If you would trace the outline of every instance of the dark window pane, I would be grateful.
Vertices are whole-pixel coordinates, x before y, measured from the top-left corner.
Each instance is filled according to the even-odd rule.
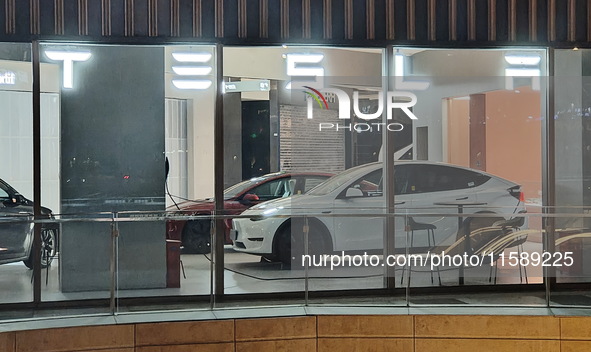
[[[289,178],[284,178],[282,179],[274,180],[263,184],[255,188],[248,192],[248,193],[257,195],[261,201],[264,201],[278,198],[283,197],[288,190],[288,188],[286,184],[289,180]]]
[[[382,170],[378,169],[360,178],[351,184],[348,189],[352,188],[361,190],[364,197],[370,197],[381,196],[383,195],[382,186]]]
[[[406,194],[410,193],[409,187],[409,173],[410,167],[404,165],[394,166],[394,172],[395,186],[394,184],[395,191],[395,195]]]
[[[436,165],[416,165],[414,168],[414,176],[411,181],[410,192],[415,193],[445,191],[476,187],[486,182],[490,177],[479,173],[459,168]]]

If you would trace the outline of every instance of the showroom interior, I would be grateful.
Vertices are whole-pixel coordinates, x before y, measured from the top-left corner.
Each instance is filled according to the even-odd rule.
[[[238,82],[256,83],[245,92],[223,92],[224,130],[224,188],[273,172],[323,172],[335,174],[359,165],[383,161],[383,133],[392,134],[395,160],[423,160],[441,162],[480,170],[521,184],[528,214],[540,213],[543,205],[542,182],[542,122],[545,115],[545,83],[546,51],[527,49],[429,49],[389,48],[390,54],[381,49],[286,46],[272,47],[223,47],[224,84],[242,89]],[[89,220],[94,216],[124,217],[118,225],[117,288],[121,297],[142,295],[133,289],[148,289],[148,295],[209,295],[211,290],[209,283],[210,255],[183,253],[175,274],[184,276],[178,285],[165,280],[174,269],[167,265],[166,226],[161,215],[198,215],[182,212],[179,203],[212,198],[214,191],[213,123],[216,100],[214,66],[216,47],[207,45],[127,46],[43,43],[40,48],[43,59],[40,69],[42,87],[42,124],[42,191],[42,203],[64,220],[60,225],[59,252],[48,267],[42,293],[49,300],[104,297],[109,294],[109,253],[111,224]],[[383,83],[400,90],[415,83],[417,104],[412,108],[415,119],[393,109],[393,120],[380,129],[360,118],[348,130],[342,121],[337,99],[330,100],[329,109],[313,109],[314,117],[306,117],[308,100],[292,86],[313,80],[358,95],[359,111],[376,112]],[[303,273],[284,269],[280,263],[260,261],[260,256],[238,254],[225,244],[225,276],[230,278],[223,291],[229,294],[301,291]],[[5,157],[16,167],[2,178],[31,200],[33,168],[23,169],[23,159],[31,166],[32,112],[29,102],[9,98],[14,94],[30,98],[31,94],[9,85],[5,92],[11,111],[6,116],[7,130],[20,144]],[[310,290],[385,288],[380,270],[358,270],[335,273],[310,273]],[[179,55],[198,54],[199,66],[210,72],[200,78],[204,85],[190,90],[181,85],[183,68],[192,68]],[[539,76],[514,78],[504,75],[510,65],[509,58],[519,56],[536,61]],[[306,58],[316,54],[318,76],[301,78],[290,74],[289,60]],[[506,283],[542,283],[540,269],[532,267],[526,280],[509,267],[503,269]],[[26,267],[20,265],[23,284],[10,293],[16,300],[31,300],[32,287]],[[51,56],[58,52],[87,56],[86,60],[72,60],[70,83],[66,82],[65,67]],[[393,71],[402,70],[406,76],[382,83],[386,55],[394,57]],[[352,209],[348,212],[362,214],[359,223],[378,222],[379,210]],[[401,211],[433,208],[433,200],[419,197]],[[31,57],[30,45],[8,44],[15,57]],[[526,242],[532,251],[542,251],[541,230]],[[437,233],[436,247],[451,246],[456,238]],[[454,220],[455,207],[434,210],[442,219]],[[541,229],[540,217],[529,216],[529,229]],[[475,284],[486,284],[487,274],[474,272]],[[448,276],[448,287],[457,284],[451,267]],[[103,255],[92,259],[86,254],[103,250]],[[408,247],[406,237],[395,246]],[[385,207],[384,197],[379,197],[377,206]],[[475,115],[484,120],[478,125],[473,123]],[[410,286],[433,286],[419,281]]]
[[[420,328],[440,321],[416,318],[421,314],[480,316],[483,307],[501,314],[561,316],[587,315],[591,302],[587,256],[591,258],[590,201],[588,72],[591,64],[589,1],[443,0],[256,0],[172,0],[30,1],[0,0],[0,106],[0,163],[1,233],[0,252],[0,327],[6,322],[6,331],[91,324],[63,321],[44,327],[43,320],[66,316],[114,319],[114,325],[134,324],[135,347],[144,322],[202,321],[231,319],[231,340],[171,343],[239,346],[259,339],[238,340],[239,319],[288,316],[313,330],[310,336],[261,338],[276,341],[298,340],[298,350],[339,349],[331,336],[321,336],[321,319],[334,315],[352,318],[380,315],[390,324],[410,325],[411,333],[386,337],[400,350],[432,342],[429,334],[420,342]],[[1,337],[11,351],[19,351],[19,331]],[[565,337],[549,334],[532,338],[554,343]],[[165,346],[164,341],[143,346]],[[587,342],[588,335],[573,340]]]

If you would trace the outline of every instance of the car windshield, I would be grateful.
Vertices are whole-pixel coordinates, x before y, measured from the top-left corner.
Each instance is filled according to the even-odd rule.
[[[310,190],[307,194],[312,195],[320,196],[325,195],[332,192],[344,184],[349,182],[352,180],[350,174],[355,172],[362,167],[366,167],[366,164],[361,166],[352,168],[330,178],[326,181],[317,186]]]
[[[240,195],[246,190],[266,180],[269,177],[256,177],[248,180],[243,181],[228,188],[224,192],[224,198],[229,199],[234,198]]]
[[[0,180],[0,198],[8,198],[12,192],[13,193],[10,188],[4,181]]]

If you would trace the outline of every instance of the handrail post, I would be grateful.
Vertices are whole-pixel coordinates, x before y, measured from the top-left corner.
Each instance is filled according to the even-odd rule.
[[[110,313],[115,316],[116,302],[116,290],[117,282],[116,278],[117,274],[117,249],[119,232],[117,220],[118,216],[117,212],[113,212],[111,222],[111,240],[110,263]]]
[[[549,48],[547,53],[548,65],[548,79],[546,92],[547,100],[547,115],[544,134],[545,140],[544,150],[545,158],[542,158],[544,175],[543,179],[543,211],[544,217],[542,222],[545,233],[543,237],[543,250],[547,251],[553,254],[555,251],[555,232],[556,220],[554,216],[556,203],[556,180],[555,175],[556,157],[555,144],[556,140],[555,131],[555,84],[554,49]],[[543,278],[545,290],[545,296],[546,306],[550,308],[551,294],[551,290],[556,286],[556,268],[551,266],[549,267],[543,266]]]
[[[304,238],[304,254],[305,256],[309,255],[309,229],[308,216],[304,216],[304,226],[303,230]],[[305,273],[305,306],[308,306],[309,302],[309,270],[308,261],[304,261],[305,269],[304,267]],[[294,258],[294,263],[293,261],[292,266],[298,258]],[[293,233],[290,235],[293,236]],[[324,253],[319,253],[322,254]]]

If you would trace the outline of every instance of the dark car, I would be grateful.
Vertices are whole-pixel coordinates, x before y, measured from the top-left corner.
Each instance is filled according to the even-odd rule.
[[[302,194],[328,179],[333,174],[316,172],[304,173],[295,173],[277,172],[246,180],[228,188],[224,192],[224,213],[230,215],[236,215],[257,204],[266,201],[289,196],[293,194]],[[185,251],[202,254],[211,252],[210,233],[211,223],[210,219],[187,220],[168,220],[167,225],[167,238],[181,240]],[[214,200],[210,199],[187,201],[168,207],[166,211],[181,215],[212,215],[214,208]],[[227,244],[231,244],[229,233],[231,222],[229,219],[226,223],[225,235]]]
[[[0,179],[0,264],[22,261],[29,268],[33,268],[33,253],[32,249],[34,232],[33,227],[33,202],[23,196],[6,182]],[[41,267],[48,267],[57,253],[58,229],[58,225],[54,223],[45,223],[42,225],[41,238]],[[42,206],[41,211],[43,217],[49,219],[53,219],[53,212],[49,209]]]

